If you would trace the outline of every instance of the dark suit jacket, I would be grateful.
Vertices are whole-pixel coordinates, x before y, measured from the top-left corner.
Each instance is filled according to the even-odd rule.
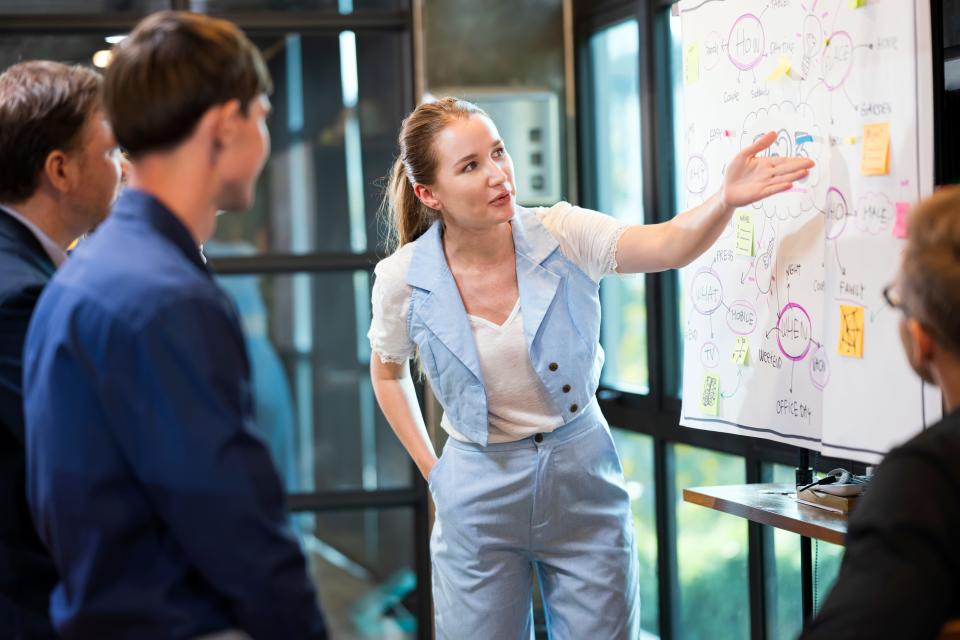
[[[804,640],[887,639],[933,639],[948,620],[960,617],[960,447],[960,409],[887,454],[849,521],[844,558],[838,578],[817,616],[802,636]]]
[[[41,292],[54,273],[55,266],[31,231],[0,208],[0,638],[19,640],[55,637],[49,619],[48,607],[50,594],[57,581],[57,573],[49,555],[36,534],[26,501],[24,431],[21,385],[23,345],[31,316]]]

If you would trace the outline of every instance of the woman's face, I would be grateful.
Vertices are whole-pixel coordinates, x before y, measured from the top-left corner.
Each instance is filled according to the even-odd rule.
[[[436,176],[432,185],[416,185],[417,194],[426,205],[441,212],[445,224],[471,230],[482,230],[510,220],[514,214],[516,191],[514,180],[514,166],[494,123],[485,116],[474,114],[467,118],[456,120],[440,132],[433,143],[437,159]]]

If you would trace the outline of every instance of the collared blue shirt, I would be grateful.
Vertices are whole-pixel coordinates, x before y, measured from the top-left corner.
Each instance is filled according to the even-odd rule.
[[[41,297],[28,333],[24,364],[24,396],[28,461],[28,500],[39,531],[63,576],[52,596],[51,615],[64,638],[188,639],[227,628],[241,629],[257,639],[325,638],[323,622],[300,548],[287,526],[282,488],[266,447],[254,431],[249,368],[241,329],[233,305],[211,277],[189,232],[167,208],[148,194],[128,189],[121,196],[111,216],[57,273]]]

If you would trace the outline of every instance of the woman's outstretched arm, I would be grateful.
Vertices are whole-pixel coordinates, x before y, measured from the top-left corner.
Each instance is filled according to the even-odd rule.
[[[721,190],[694,208],[679,214],[669,221],[657,224],[632,226],[622,234],[617,247],[618,273],[656,272],[685,266],[698,257],[714,243],[728,223],[736,207],[746,206],[770,196],[791,189],[795,181],[805,178],[814,164],[812,160],[795,157],[756,157],[775,141],[776,133],[770,132],[739,152],[727,166]]]

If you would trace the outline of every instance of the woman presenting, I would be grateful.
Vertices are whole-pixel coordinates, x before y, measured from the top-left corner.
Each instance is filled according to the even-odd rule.
[[[452,640],[531,639],[533,572],[539,574],[550,637],[566,639],[635,639],[640,629],[637,565],[631,512],[618,455],[595,397],[604,357],[599,341],[600,315],[599,280],[607,275],[658,271],[686,266],[714,243],[737,208],[786,190],[806,176],[812,160],[756,157],[776,139],[771,132],[735,156],[727,166],[722,189],[699,206],[660,224],[628,226],[611,217],[561,202],[549,208],[527,209],[517,206],[513,164],[493,122],[481,109],[465,101],[449,98],[421,105],[404,120],[399,137],[400,153],[389,182],[388,203],[395,251],[377,265],[372,304],[371,373],[375,395],[386,418],[428,482],[437,508],[431,544],[437,638]],[[450,437],[438,461],[430,443],[407,364],[416,354],[444,412],[441,424]]]

